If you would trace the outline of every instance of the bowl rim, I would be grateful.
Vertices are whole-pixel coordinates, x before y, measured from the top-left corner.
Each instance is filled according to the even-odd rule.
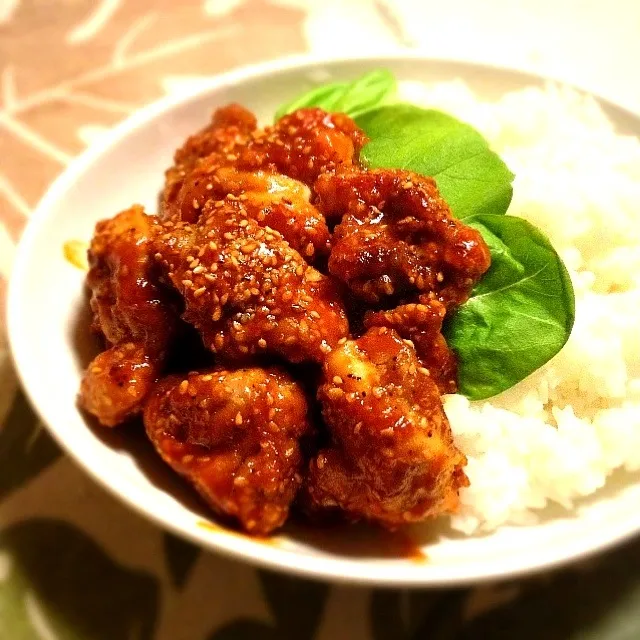
[[[117,477],[106,477],[98,466],[93,466],[78,454],[54,424],[48,422],[36,391],[29,383],[27,340],[20,327],[21,283],[28,267],[31,247],[37,236],[40,223],[48,217],[50,208],[81,177],[87,167],[141,126],[181,105],[219,89],[266,76],[297,70],[307,70],[349,63],[384,66],[395,61],[416,61],[476,68],[480,71],[514,74],[535,84],[550,81],[573,87],[596,98],[602,104],[615,108],[635,120],[640,120],[637,114],[583,86],[577,86],[559,77],[545,76],[515,67],[481,64],[462,59],[427,56],[417,51],[396,51],[377,55],[330,57],[308,54],[294,55],[240,67],[214,76],[190,90],[166,96],[138,110],[112,128],[107,136],[78,155],[54,181],[33,211],[17,246],[8,285],[6,314],[8,339],[14,366],[22,388],[39,418],[63,450],[95,481],[122,502],[157,525],[199,546],[254,565],[307,578],[372,586],[445,587],[458,586],[528,575],[585,558],[618,544],[640,532],[640,511],[630,515],[625,528],[607,523],[596,536],[585,536],[572,544],[571,548],[550,546],[543,551],[517,560],[474,564],[474,570],[466,570],[466,565],[432,566],[427,572],[424,565],[405,565],[402,570],[385,570],[386,560],[377,558],[373,564],[348,558],[305,555],[224,529],[196,531],[185,529],[145,505],[143,490],[120,481]]]

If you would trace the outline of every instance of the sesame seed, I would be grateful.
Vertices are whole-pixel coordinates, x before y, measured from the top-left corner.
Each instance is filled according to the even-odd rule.
[[[430,375],[430,370],[424,367],[420,367],[419,366],[418,371],[424,375]]]
[[[338,377],[337,375],[333,377],[333,383],[339,385],[343,384],[343,380],[339,375]]]
[[[357,435],[360,431],[363,425],[363,423],[361,422],[359,422],[355,425],[354,430],[354,434],[356,434]]]
[[[262,348],[265,349],[267,346],[267,342],[264,338],[260,338],[258,341],[258,345]]]
[[[186,379],[182,381],[179,386],[179,393],[182,394],[186,393],[189,383]]]
[[[241,247],[241,252],[245,254],[249,254],[250,253],[256,249],[258,245],[254,242],[248,242]]]
[[[193,294],[195,298],[199,298],[201,296],[206,292],[207,288],[204,286],[201,287],[195,290]]]
[[[243,418],[241,412],[238,412],[235,417],[235,424],[238,426],[242,424],[243,422]]]
[[[346,343],[347,339],[346,337],[339,338],[338,345],[342,345]]]

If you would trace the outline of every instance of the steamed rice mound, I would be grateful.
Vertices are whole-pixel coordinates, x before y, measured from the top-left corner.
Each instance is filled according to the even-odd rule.
[[[516,175],[510,214],[525,218],[545,232],[564,261],[572,277],[576,298],[576,322],[568,343],[556,357],[520,384],[489,401],[471,402],[459,395],[445,396],[444,403],[458,446],[469,458],[467,473],[472,484],[461,492],[461,511],[452,518],[452,527],[466,533],[491,530],[503,524],[535,523],[536,513],[551,501],[571,509],[574,499],[597,492],[614,469],[640,470],[640,142],[636,137],[618,135],[597,102],[573,90],[552,85],[509,93],[496,103],[481,102],[464,83],[457,81],[428,86],[416,83],[401,83],[401,98],[418,105],[440,109],[470,123],[482,132]]]

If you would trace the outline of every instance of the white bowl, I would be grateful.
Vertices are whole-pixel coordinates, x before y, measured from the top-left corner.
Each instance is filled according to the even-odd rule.
[[[9,335],[17,369],[30,400],[57,440],[89,473],[121,499],[162,526],[202,546],[268,567],[319,578],[377,584],[430,586],[463,583],[516,575],[571,560],[614,544],[640,530],[640,477],[616,474],[600,494],[580,504],[573,512],[549,511],[536,526],[504,527],[491,535],[464,537],[449,530],[445,520],[412,529],[409,534],[425,555],[409,554],[402,538],[361,527],[319,533],[294,527],[265,542],[205,524],[208,514],[186,486],[166,468],[141,435],[96,428],[88,424],[75,406],[79,380],[91,348],[82,273],[63,258],[62,245],[70,239],[90,239],[95,222],[139,201],[153,212],[163,180],[163,171],[171,162],[173,151],[187,135],[204,125],[213,106],[235,101],[246,105],[266,122],[280,103],[319,81],[352,78],[372,68],[387,67],[401,80],[437,81],[461,77],[485,98],[499,97],[503,92],[541,83],[543,79],[517,72],[455,62],[434,61],[406,54],[396,56],[342,61],[323,61],[297,58],[254,66],[213,78],[209,86],[191,95],[166,98],[140,111],[110,133],[107,140],[86,152],[56,181],[33,215],[19,246],[9,290],[8,317]],[[622,131],[640,134],[640,119],[605,102],[605,110]]]

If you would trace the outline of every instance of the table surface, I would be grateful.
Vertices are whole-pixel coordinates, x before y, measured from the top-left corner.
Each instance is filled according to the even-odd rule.
[[[20,390],[9,360],[4,332],[0,325],[0,638],[15,640],[157,639],[168,640],[329,639],[492,638],[622,639],[640,638],[640,543],[634,542],[586,563],[532,579],[461,590],[433,591],[398,591],[345,587],[302,581],[254,569],[199,550],[151,525],[106,494],[68,460],[42,429]],[[640,3],[635,0],[500,0],[435,2],[414,0],[207,0],[180,2],[167,0],[0,0],[0,324],[4,317],[4,295],[16,242],[33,207],[51,182],[76,154],[139,106],[237,65],[307,51],[341,56],[411,47],[430,55],[502,64],[549,74],[592,89],[640,113],[640,89],[635,68],[640,52]]]

